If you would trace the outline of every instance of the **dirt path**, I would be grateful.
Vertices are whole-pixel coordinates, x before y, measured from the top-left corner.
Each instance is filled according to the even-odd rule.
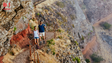
[[[87,45],[83,51],[82,52],[85,58],[90,59],[91,62],[91,60],[90,56],[93,52],[94,51],[98,50],[97,49],[97,47],[96,36],[92,36],[94,37],[90,40],[92,41],[89,41]]]
[[[28,49],[27,51],[25,51],[18,55],[16,57],[13,61],[13,63],[29,63],[31,62],[27,60],[29,60],[28,57],[30,54]]]
[[[14,57],[13,63],[30,63],[29,58],[30,52],[28,48],[27,50],[26,50],[23,52],[17,55],[15,59]],[[54,33],[52,32],[47,32],[46,35],[47,36],[46,39],[47,40],[54,38]],[[45,44],[42,45],[41,43],[40,48],[41,48],[45,46]],[[33,46],[32,48],[32,54],[33,52]],[[35,48],[36,48],[36,47],[35,46]]]
[[[13,59],[13,63],[30,63],[29,57],[30,55],[30,49],[28,47],[26,50],[20,53]],[[31,53],[35,52],[34,51],[34,47],[36,52],[36,45],[34,45],[31,49]],[[45,46],[45,43],[40,45],[40,49]]]
[[[112,18],[112,14],[108,15],[107,17],[103,18],[99,21],[93,25],[94,27],[99,25],[101,22],[105,22],[110,19]]]
[[[85,48],[85,50],[83,52],[84,55],[92,48],[96,45],[96,36],[94,36],[90,42],[89,42]],[[90,52],[89,51],[89,53],[90,53]]]

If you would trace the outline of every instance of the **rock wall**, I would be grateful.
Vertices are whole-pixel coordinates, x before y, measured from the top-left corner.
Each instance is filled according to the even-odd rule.
[[[0,0],[0,56],[3,55],[5,55],[8,51],[8,49],[10,45],[10,40],[13,34],[14,30],[13,28],[15,27],[17,30],[15,30],[15,32],[16,34],[21,31],[25,29],[27,26],[24,24],[27,24],[32,15],[33,10],[32,12],[33,6],[32,1],[30,0]],[[8,8],[10,8],[10,10],[6,10],[6,8],[4,11],[4,4],[3,6],[4,2],[6,3],[10,3],[10,6],[5,7]]]

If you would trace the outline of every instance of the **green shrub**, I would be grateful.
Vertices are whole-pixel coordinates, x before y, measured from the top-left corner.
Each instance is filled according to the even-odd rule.
[[[95,29],[94,26],[92,26],[93,30]]]
[[[31,26],[31,29],[34,30],[34,26]]]
[[[84,5],[80,6],[83,8],[81,9],[86,9],[86,6]]]
[[[50,26],[48,25],[50,24],[46,23],[47,26]]]
[[[57,16],[58,14],[62,19],[64,22],[67,22],[67,19],[59,12],[57,12]]]
[[[59,20],[58,19],[58,22],[61,26],[63,23],[63,22]]]
[[[26,15],[25,18],[27,18]]]
[[[84,40],[84,37],[82,36],[81,40]]]
[[[106,22],[102,22],[101,24],[100,22],[100,26],[101,26],[105,29],[110,29],[111,26],[112,25]]]
[[[75,58],[77,62],[77,63],[81,63],[79,58],[77,57],[75,57]]]
[[[90,36],[90,33],[88,33],[88,36]]]
[[[34,30],[34,25],[33,27],[32,23],[29,23],[31,30]]]
[[[55,55],[55,51],[53,51],[53,55]]]
[[[14,28],[14,32],[15,32],[17,28],[15,26]]]
[[[52,48],[51,46],[51,51],[54,56],[55,54],[55,48]]]
[[[78,43],[79,42],[75,41],[76,45],[78,45]]]
[[[73,61],[77,60],[75,58],[74,59],[72,55],[71,57]]]
[[[47,41],[48,45],[47,43],[48,47],[51,45],[55,45],[55,43],[53,39]]]
[[[56,31],[61,32],[61,30],[59,29]]]
[[[52,45],[55,45],[55,42],[53,42]]]
[[[89,63],[90,63],[90,60],[89,59],[85,59],[86,62]]]
[[[58,36],[59,39],[62,39],[62,36]]]
[[[74,61],[77,59],[73,58],[71,59]]]
[[[39,14],[41,13],[37,13],[37,16],[41,15]]]
[[[10,53],[11,55],[15,55],[14,54],[11,50]]]
[[[73,23],[72,25],[73,29],[75,27]]]
[[[53,40],[53,39],[46,41],[50,44],[52,44]]]
[[[35,21],[34,17],[32,20],[33,21]]]
[[[92,29],[91,32],[93,32]]]
[[[56,2],[56,5],[62,8],[66,7],[64,6],[66,5],[62,2],[58,2],[60,1]]]
[[[95,54],[93,54],[90,56],[93,61],[95,62],[99,62],[105,60],[100,56],[98,56],[98,55],[94,53]]]
[[[24,16],[22,18],[24,21]]]

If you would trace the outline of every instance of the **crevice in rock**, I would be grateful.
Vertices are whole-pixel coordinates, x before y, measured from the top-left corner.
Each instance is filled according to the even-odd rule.
[[[14,21],[13,20],[15,16],[16,16],[18,11],[24,8],[23,7],[20,3],[20,6],[19,7],[15,9],[16,14],[15,15],[12,19],[13,23]]]
[[[6,29],[8,32],[13,23],[11,25],[10,21],[5,24],[1,26]]]
[[[15,9],[15,12],[17,12],[22,9],[23,9],[23,5],[22,7],[21,3],[19,7]]]
[[[6,46],[9,40],[8,37],[4,43],[4,48],[5,46],[5,44]]]
[[[81,38],[80,33],[79,35],[79,31],[78,34],[79,38]]]

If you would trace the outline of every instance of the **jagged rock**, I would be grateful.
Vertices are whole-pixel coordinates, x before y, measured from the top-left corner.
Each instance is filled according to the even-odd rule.
[[[31,1],[33,0],[24,0],[24,2],[21,0],[7,0],[9,1],[5,0],[0,0],[0,9],[1,7],[0,12],[0,17],[1,15],[0,20],[0,51],[1,49],[0,53],[3,53],[1,54],[0,55],[0,56],[3,55],[5,55],[7,52],[10,45],[10,40],[13,34],[13,30],[14,26],[22,26],[20,25],[15,25],[19,22],[20,18],[22,18],[26,13],[27,15],[29,11],[30,14],[28,15],[31,16],[32,11],[33,7],[33,5]],[[9,2],[10,3],[10,7],[7,6],[7,8],[10,8],[10,10],[4,10],[3,12],[3,2],[8,3]],[[26,23],[27,25],[29,20],[26,20],[26,22],[21,24],[25,24]],[[19,29],[18,31],[23,31]],[[30,19],[32,17],[28,18]],[[26,28],[24,27],[23,27],[24,29]]]

